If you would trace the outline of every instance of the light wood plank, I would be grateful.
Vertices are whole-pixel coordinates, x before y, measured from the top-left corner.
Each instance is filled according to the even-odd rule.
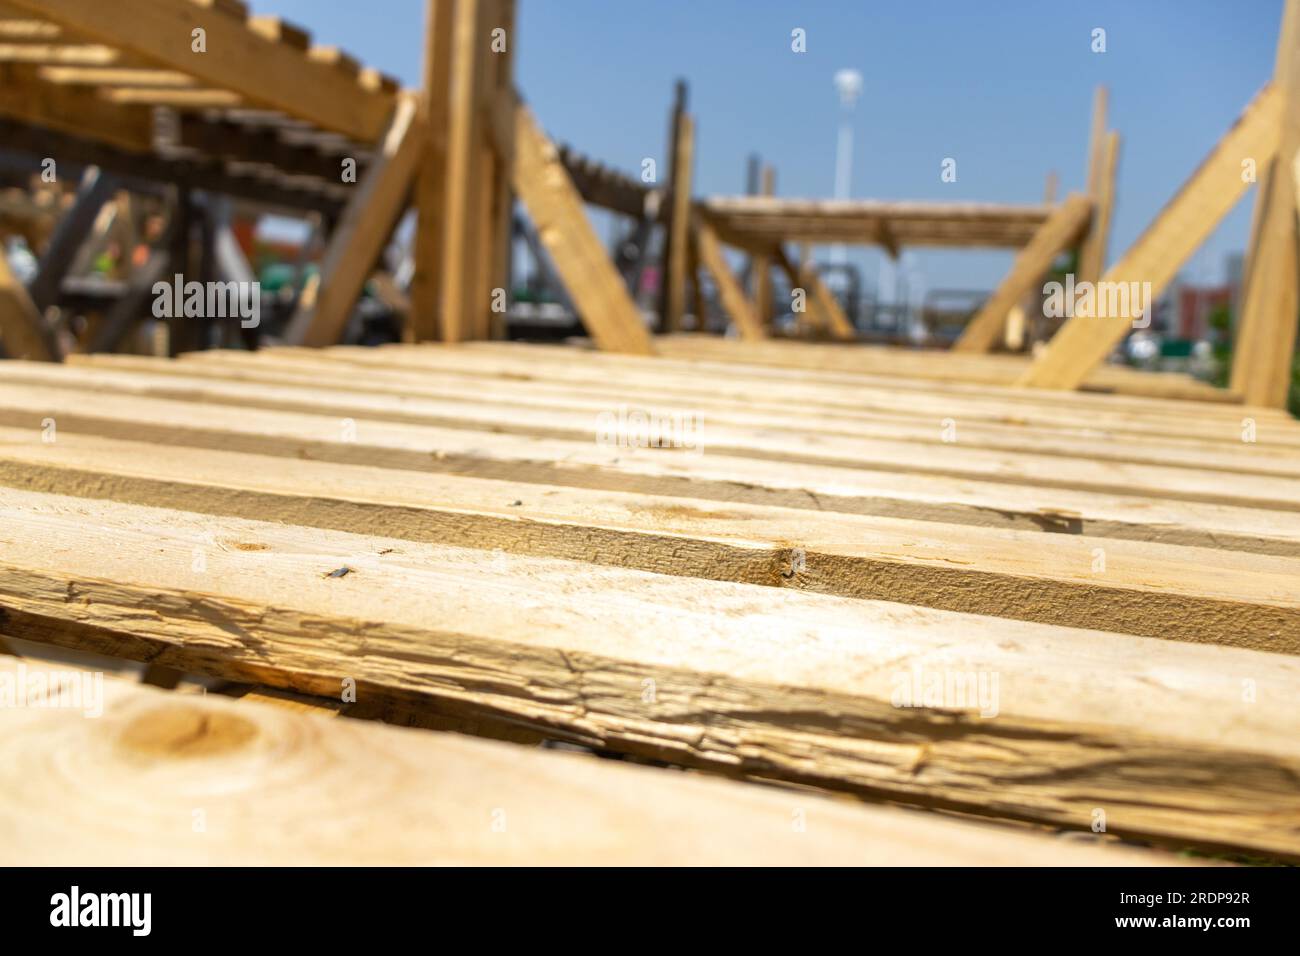
[[[262,107],[277,110],[368,143],[381,139],[396,103],[393,96],[363,89],[354,78],[307,58],[302,53],[249,29],[241,18],[214,14],[198,5],[160,0],[116,0],[111,5],[95,0],[14,0],[15,6],[170,69],[184,71],[217,88],[229,90]],[[191,48],[191,34],[194,29],[206,30],[207,53],[195,56]]]
[[[1150,283],[1151,300],[1156,299],[1189,256],[1199,247],[1249,186],[1243,179],[1242,159],[1251,157],[1263,165],[1277,150],[1283,94],[1270,84],[1258,96],[1136,242],[1102,278],[1107,283]],[[1047,348],[1020,380],[1022,385],[1039,388],[1076,389],[1131,331],[1136,315],[1113,317],[1074,316],[1059,330]]]
[[[70,708],[4,708],[0,768],[0,860],[7,865],[773,865],[954,865],[1131,866],[1180,864],[1174,856],[1102,844],[1091,846],[1019,830],[888,808],[846,804],[807,792],[761,787],[483,740],[325,717],[246,699],[171,694],[109,678],[104,680],[105,715],[92,721]],[[71,668],[0,660],[0,674],[14,681],[37,674],[65,680]],[[78,767],[76,797],[58,767]],[[196,832],[196,809],[206,826]]]
[[[275,461],[244,454],[171,447],[164,458],[154,446],[64,433],[55,445],[32,441],[20,431],[0,428],[0,443],[16,446],[0,454],[0,482],[17,488],[143,504],[163,503],[193,511],[361,533],[381,533],[410,540],[569,559],[688,577],[756,584],[1177,640],[1300,654],[1300,604],[1289,593],[1300,575],[1300,560],[1064,535],[1017,532],[739,504],[713,505],[687,498],[646,499],[634,494],[430,475],[407,475],[369,467]]]
[[[863,601],[278,525],[5,490],[0,495],[0,524],[12,539],[0,557],[0,596],[6,634],[67,646],[103,650],[195,673],[208,673],[330,696],[351,676],[365,695],[418,695],[463,712],[492,712],[609,748],[739,773],[792,779],[915,802],[1087,828],[1102,807],[1109,832],[1300,857],[1299,735],[1295,733],[1294,701],[1300,693],[1300,661],[1283,655],[1151,640]],[[999,698],[957,701],[954,693],[938,708],[896,707],[903,681],[967,673],[998,676]],[[194,550],[210,539],[203,571],[195,571]]]
[[[665,307],[662,322],[664,332],[675,332],[681,330],[686,300],[687,269],[691,236],[693,174],[694,158],[694,118],[680,106],[674,113],[672,180],[670,185],[668,231],[666,242],[667,259],[661,280],[664,284]]]

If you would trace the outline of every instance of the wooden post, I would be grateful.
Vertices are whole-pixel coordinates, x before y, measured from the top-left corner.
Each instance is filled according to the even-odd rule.
[[[447,148],[450,105],[450,77],[454,0],[427,0],[423,76],[419,113],[425,130],[415,189],[418,214],[414,245],[414,271],[410,287],[411,311],[403,333],[405,341],[419,342],[439,339],[442,329],[441,311],[442,271],[444,255],[444,221],[447,205]]]
[[[445,235],[441,281],[443,289],[442,306],[443,340],[455,343],[476,337],[482,326],[482,318],[490,304],[483,296],[487,274],[486,247],[481,232],[489,227],[484,220],[484,196],[490,185],[484,181],[482,147],[485,128],[483,121],[490,41],[488,0],[459,0],[455,3],[447,161]]]
[[[1297,238],[1297,188],[1294,165],[1300,153],[1300,0],[1287,0],[1277,50],[1273,85],[1282,103],[1277,152],[1269,162],[1255,158],[1261,175],[1251,245],[1248,254],[1230,385],[1248,405],[1286,407],[1291,382],[1300,309],[1300,243]]]
[[[677,83],[671,138],[672,148],[668,214],[666,222],[665,260],[661,282],[662,303],[661,324],[663,331],[671,333],[680,330],[685,309],[686,279],[690,222],[694,136],[693,122],[686,110],[686,87],[683,80]]]
[[[771,274],[772,262],[768,253],[754,254],[751,260],[751,273],[750,280],[754,311],[760,325],[766,329],[771,323],[773,308]],[[767,166],[762,169],[760,193],[765,196],[773,196],[775,189],[775,171],[773,167]]]
[[[1154,301],[1193,251],[1201,245],[1248,187],[1242,176],[1242,158],[1253,158],[1263,167],[1277,151],[1282,103],[1281,94],[1272,84],[1264,89],[1124,256],[1102,276],[1105,283],[1149,283],[1150,301]],[[1056,333],[1049,345],[1020,380],[1021,385],[1040,388],[1077,389],[1089,375],[1129,333],[1137,316],[1131,306],[1125,314],[1104,317],[1074,316]]]

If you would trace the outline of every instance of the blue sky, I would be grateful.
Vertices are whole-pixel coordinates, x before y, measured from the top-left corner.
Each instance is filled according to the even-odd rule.
[[[550,134],[611,165],[635,172],[647,155],[663,161],[673,80],[686,77],[697,124],[697,194],[743,192],[746,157],[754,151],[776,167],[780,195],[814,197],[831,195],[839,108],[831,77],[841,67],[857,68],[866,78],[855,121],[854,196],[891,199],[1039,202],[1048,170],[1057,170],[1064,192],[1084,185],[1091,96],[1098,82],[1110,87],[1111,123],[1123,136],[1111,260],[1127,247],[1271,75],[1282,0],[984,0],[808,0],[519,0],[516,53],[519,86]],[[419,80],[424,0],[253,0],[256,12],[277,14],[312,29],[317,42],[335,44],[414,86]],[[1010,262],[1010,252],[917,251],[912,266],[930,288],[991,288]],[[1225,254],[1245,247],[1252,192],[1187,267],[1188,278],[1218,281]],[[807,53],[792,53],[789,33],[797,26],[807,31]],[[941,183],[940,165],[945,156],[957,159],[957,182]],[[1106,29],[1107,52],[1092,53],[1089,36],[1096,26]],[[879,254],[855,254],[874,286]]]

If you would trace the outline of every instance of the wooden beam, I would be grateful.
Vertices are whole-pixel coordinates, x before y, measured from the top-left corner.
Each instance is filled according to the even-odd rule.
[[[665,332],[681,331],[686,297],[687,263],[689,252],[694,153],[694,119],[682,109],[675,113],[675,125],[673,138],[674,150],[669,198],[669,217],[667,223],[666,252],[667,259],[662,274],[664,304],[662,327]]]
[[[441,295],[444,259],[447,254],[445,244],[445,220],[447,209],[447,152],[449,135],[452,43],[454,24],[454,0],[426,0],[426,18],[420,112],[426,135],[416,177],[415,196],[417,219],[413,246],[414,268],[410,289],[411,314],[404,328],[404,339],[414,342],[438,340],[444,332]]]
[[[13,273],[9,265],[4,246],[0,242],[0,347],[9,358],[16,359],[26,358],[44,361],[59,361],[61,351],[53,332],[33,303],[26,289]]]
[[[183,71],[214,87],[229,90],[264,108],[277,110],[365,142],[376,142],[384,132],[394,107],[394,97],[362,88],[355,78],[322,63],[315,63],[301,52],[248,29],[243,19],[188,3],[176,3],[169,0],[117,0],[109,5],[96,0],[14,0],[14,5],[110,45],[170,69]],[[192,50],[192,30],[205,29],[207,53],[195,54]]]
[[[856,330],[845,315],[838,302],[817,273],[810,260],[797,265],[782,246],[777,246],[773,258],[785,274],[792,289],[800,288],[804,290],[807,314],[815,326],[834,339],[849,340],[856,338]]]
[[[286,331],[286,342],[319,347],[339,342],[367,279],[405,207],[424,137],[423,127],[417,122],[415,97],[402,96],[379,153],[355,187],[355,192],[330,239],[321,268],[321,287],[314,306],[300,305]]]
[[[710,226],[701,217],[696,217],[695,229],[701,263],[711,276],[717,288],[725,310],[741,339],[748,341],[760,341],[766,338],[766,330],[756,315],[742,287],[727,264],[722,248]]]
[[[1282,92],[1270,84],[1258,95],[1125,255],[1103,275],[1103,283],[1149,283],[1150,297],[1153,302],[1191,254],[1200,246],[1250,185],[1243,178],[1242,159],[1253,158],[1259,166],[1269,162],[1277,150],[1283,102]],[[1131,331],[1138,310],[1131,302],[1126,314],[1110,317],[1076,316],[1068,320],[1021,379],[1022,386],[1075,390]]]
[[[968,324],[953,347],[956,352],[988,352],[1002,339],[1005,322],[1009,311],[1040,282],[1058,255],[1076,241],[1082,229],[1086,228],[1094,209],[1090,198],[1073,193],[1058,207],[1014,260],[1011,268],[997,288]]]
[[[556,148],[539,127],[530,110],[520,102],[515,109],[514,158],[511,169],[512,182],[589,334],[600,349],[642,355],[652,354],[651,342],[640,312],[587,219],[580,198],[559,159]]]
[[[153,113],[144,106],[108,103],[91,90],[41,82],[35,68],[0,63],[0,114],[28,123],[81,137],[94,139],[111,146],[134,153],[150,153],[153,147]]]
[[[40,69],[38,78],[49,83],[102,87],[131,87],[165,89],[192,89],[198,85],[191,76],[177,71],[114,67],[48,66]]]
[[[1288,0],[1284,9],[1277,50],[1273,83],[1282,101],[1278,147],[1271,161],[1257,160],[1261,176],[1241,298],[1230,385],[1248,404],[1286,408],[1292,384],[1300,306],[1300,242],[1297,238],[1297,203],[1296,162],[1300,155],[1300,0]]]
[[[483,191],[481,198],[483,285],[482,300],[491,304],[479,313],[480,323],[476,339],[505,338],[505,310],[510,294],[510,271],[514,200],[510,177],[514,151],[512,113],[514,100],[515,0],[492,0],[486,12],[485,27],[493,43],[498,35],[504,43],[504,49],[492,48],[486,59],[483,109],[502,112],[486,123],[478,149]],[[499,289],[501,312],[493,307],[498,301]]]
[[[1300,830],[1286,822],[1300,813],[1300,743],[1291,731],[1300,664],[1287,655],[1131,637],[820,595],[341,532],[102,501],[62,498],[7,488],[0,491],[0,516],[12,538],[0,560],[0,606],[12,637],[151,661],[169,667],[336,697],[346,676],[370,697],[420,699],[453,715],[492,714],[594,746],[739,774],[809,783],[896,800],[1088,829],[1098,807],[1106,808],[1108,833],[1300,856]],[[913,684],[936,675],[984,675],[984,689],[934,707]],[[202,576],[192,569],[195,543],[215,539]],[[1115,771],[1116,760],[1140,761],[1140,779]],[[900,677],[908,682],[907,706],[899,706]],[[1243,704],[1246,683],[1260,691]]]
[[[440,734],[368,720],[329,719],[339,709],[351,715],[358,707],[322,697],[275,702],[275,691],[264,689],[234,702],[216,694],[176,695],[108,676],[102,678],[104,713],[91,721],[78,708],[5,707],[0,716],[0,829],[13,834],[0,848],[3,865],[351,865],[580,865],[972,865],[1071,866],[1170,865],[1176,858],[1114,846],[1089,846],[1046,834],[865,804],[853,805],[808,792],[772,788],[479,739],[465,734]],[[0,670],[10,682],[38,675],[47,687],[77,680],[70,664],[16,659],[0,660]],[[56,739],[60,756],[80,768],[92,800],[69,792],[42,758]],[[222,824],[197,835],[192,830],[198,792]],[[364,821],[366,836],[362,850],[340,819]],[[112,806],[112,827],[105,828],[105,808]],[[356,798],[372,810],[358,817]]]

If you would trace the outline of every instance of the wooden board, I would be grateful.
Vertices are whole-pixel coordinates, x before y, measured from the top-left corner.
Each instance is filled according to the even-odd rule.
[[[215,87],[238,93],[252,103],[277,110],[363,141],[374,142],[382,136],[395,104],[393,96],[363,88],[354,77],[323,63],[313,62],[299,50],[266,37],[264,30],[249,29],[243,19],[208,11],[198,5],[174,3],[164,0],[116,0],[112,5],[93,0],[14,0],[14,5],[158,65],[190,74]],[[197,57],[191,50],[191,34],[194,29],[206,30],[207,53]]]
[[[896,605],[458,548],[4,489],[0,495],[6,546],[0,561],[0,606],[8,635],[153,661],[160,665],[331,696],[352,676],[361,697],[428,697],[449,710],[496,714],[581,741],[663,759],[1085,829],[1103,807],[1112,833],[1300,856],[1299,796],[1291,782],[1300,768],[1293,702],[1300,689],[1300,660],[1282,655],[1089,632]],[[944,697],[941,707],[897,706],[902,690],[931,675],[998,675],[998,696]]]
[[[767,334],[744,290],[726,261],[722,248],[710,226],[702,220],[695,222],[696,236],[701,263],[709,273],[718,290],[725,311],[741,339],[747,341],[762,341]]]
[[[1182,864],[1173,855],[1067,841],[1005,827],[949,820],[906,810],[850,805],[805,792],[750,786],[575,755],[325,717],[264,703],[172,694],[109,678],[103,681],[105,714],[94,721],[69,708],[0,709],[0,861],[7,865],[296,865],[954,865],[1129,866]],[[0,657],[0,675],[67,679],[72,669]],[[74,783],[61,768],[78,767]]]

